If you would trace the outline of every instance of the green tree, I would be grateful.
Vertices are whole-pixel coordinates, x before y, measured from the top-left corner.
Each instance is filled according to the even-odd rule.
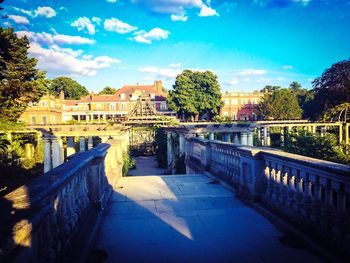
[[[263,89],[260,90],[260,92],[265,92],[263,93],[268,92],[272,92],[276,90],[281,89],[281,87],[279,86],[266,85]]]
[[[83,86],[81,85],[76,81],[68,77],[57,77],[51,81],[51,83],[49,87],[49,92],[55,96],[58,97],[61,91],[63,91],[66,99],[80,99],[80,98],[89,94],[88,90]]]
[[[309,90],[304,88],[303,89],[301,84],[295,81],[293,81],[289,86],[289,87],[293,94],[295,94],[298,100],[299,105],[303,111],[303,113],[302,117],[306,119],[309,119],[310,117],[310,112],[312,112],[312,107],[311,103],[314,97],[314,93],[313,90]]]
[[[186,70],[177,76],[173,90],[169,90],[168,104],[171,109],[178,112],[182,119],[189,117],[196,120],[201,116],[208,114],[210,118],[218,114],[220,109],[223,105],[221,98],[220,86],[217,80],[217,76],[210,71],[201,72],[197,71]]]
[[[117,91],[117,89],[107,86],[97,94],[100,95],[114,95]]]
[[[316,118],[320,118],[327,110],[332,108],[338,105],[346,102],[350,102],[350,59],[348,60],[344,60],[332,65],[331,68],[326,69],[321,76],[313,81],[313,90],[315,94],[315,97],[313,101],[313,110],[314,108],[313,117]]]
[[[28,55],[29,43],[27,37],[18,38],[13,29],[12,28],[4,29],[0,27],[0,116],[3,121],[16,121],[25,110],[29,102],[36,102],[40,100],[41,96],[45,93],[46,89],[47,81],[45,77],[45,73],[36,69],[37,61],[35,58],[29,58]]]
[[[302,110],[298,102],[297,96],[289,89],[277,89],[270,93],[266,93],[258,105],[257,108],[258,115],[263,119],[285,120],[292,119],[300,119],[302,115]]]

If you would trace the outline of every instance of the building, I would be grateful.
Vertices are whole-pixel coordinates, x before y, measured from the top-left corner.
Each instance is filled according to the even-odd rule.
[[[65,103],[64,96],[63,91],[58,98],[53,97],[55,96],[49,95],[44,95],[38,103],[30,103],[27,108],[25,112],[21,115],[20,120],[27,124],[32,125],[36,125],[57,124],[62,123],[62,116],[65,109]]]
[[[169,110],[166,101],[167,93],[165,92],[161,81],[157,80],[151,85],[126,85],[121,88],[113,95],[102,95],[90,94],[78,100],[65,100],[62,92],[59,99],[52,96],[43,96],[39,103],[29,105],[27,109],[22,115],[20,119],[26,123],[32,125],[59,124],[72,120],[83,121],[81,122],[95,121],[99,121],[122,118],[132,110],[136,104],[137,100],[140,96],[148,96],[153,105],[157,111],[165,115],[174,115],[176,114]]]
[[[222,94],[222,98],[224,105],[220,112],[220,116],[224,117],[228,117],[234,120],[256,120],[257,116],[255,110],[257,105],[260,101],[263,96],[263,93],[257,92],[250,93],[246,92],[226,92]]]

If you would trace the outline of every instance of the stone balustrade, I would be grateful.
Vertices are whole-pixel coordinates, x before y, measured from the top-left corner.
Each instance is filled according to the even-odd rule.
[[[315,159],[271,149],[245,146],[216,141],[210,141],[197,138],[187,138],[186,143],[186,167],[188,173],[208,172],[236,188],[239,195],[254,201],[258,201],[264,206],[313,236],[350,256],[350,166]]]
[[[90,225],[87,231],[83,229],[85,225],[95,224],[96,218],[104,207],[116,182],[122,175],[123,159],[122,155],[127,146],[127,142],[120,140],[114,140],[99,145],[89,151],[77,153],[69,157],[66,162],[10,193],[0,200],[0,209],[1,213],[0,222],[0,262],[48,262],[67,261],[72,254],[71,249],[82,231],[88,232],[92,230]]]

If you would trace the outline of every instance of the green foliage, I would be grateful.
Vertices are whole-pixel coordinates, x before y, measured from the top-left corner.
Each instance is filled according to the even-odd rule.
[[[219,123],[231,123],[232,121],[232,119],[228,116],[222,116],[216,115],[215,117],[214,115],[213,121]]]
[[[345,153],[342,151],[342,147],[338,145],[338,141],[337,137],[333,134],[325,134],[323,137],[319,134],[313,134],[310,132],[301,130],[293,133],[286,134],[284,150],[288,152],[298,154],[315,158],[325,160],[341,163],[350,163],[350,157],[349,153]]]
[[[8,121],[4,120],[0,120],[0,131],[5,131],[18,130],[24,127],[25,125],[24,123],[18,122]]]
[[[221,98],[220,86],[217,80],[217,76],[210,71],[201,72],[197,71],[186,70],[177,76],[173,90],[169,91],[169,96],[167,101],[170,109],[177,111],[179,115],[181,115],[182,119],[195,117],[196,121],[200,115],[208,114],[211,119],[211,117],[218,114],[220,109],[223,105]]]
[[[279,86],[266,85],[263,89],[260,90],[260,92],[271,92],[281,89],[281,87]]]
[[[343,103],[339,105],[338,105],[333,108],[328,109],[323,115],[321,118],[322,121],[342,121],[347,122],[345,121],[350,121],[349,119],[346,119],[350,113],[350,103]]]
[[[343,103],[350,102],[350,59],[348,60],[344,60],[332,65],[331,68],[327,69],[323,72],[322,76],[318,78],[313,81],[313,90],[315,94],[315,97],[313,101],[313,107],[312,118],[319,118],[328,110],[334,107]]]
[[[75,125],[79,124],[79,121],[74,119],[70,119],[72,120],[68,120],[63,124],[71,125]]]
[[[122,172],[123,176],[127,176],[129,169],[134,169],[136,168],[136,164],[134,159],[132,159],[132,158],[129,151],[123,154],[123,165]]]
[[[49,87],[49,92],[55,96],[58,97],[61,91],[63,91],[65,96],[65,99],[75,99],[77,100],[84,96],[88,95],[89,93],[87,89],[76,81],[68,77],[57,77],[51,81],[51,83]]]
[[[162,168],[166,169],[167,167],[167,135],[163,128],[157,128],[155,131],[155,150],[156,158],[160,168]]]
[[[98,93],[98,95],[114,95],[117,91],[117,89],[107,86],[105,88]]]
[[[46,91],[47,81],[44,73],[35,68],[37,64],[37,60],[34,58],[29,58],[28,55],[29,43],[27,37],[18,38],[13,29],[12,28],[4,29],[0,26],[0,115],[2,120],[9,121],[16,121],[25,110],[29,102],[37,102]]]
[[[302,110],[298,102],[297,96],[289,89],[277,89],[270,93],[265,93],[264,96],[260,102],[257,107],[257,111],[260,117],[264,119],[285,120],[296,119],[300,119],[302,115]]]

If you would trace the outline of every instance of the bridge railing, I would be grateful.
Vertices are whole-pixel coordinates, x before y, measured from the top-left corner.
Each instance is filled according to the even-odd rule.
[[[320,241],[328,243],[350,255],[350,166],[315,159],[271,149],[242,146],[234,144],[216,141],[209,141],[197,138],[186,139],[186,160],[187,172],[209,172],[213,175],[218,177],[237,189],[238,194],[251,200],[258,201],[266,208],[280,215],[306,232],[318,237]]]
[[[92,229],[84,229],[92,220],[96,220],[99,211],[103,209],[118,178],[122,176],[123,158],[123,142],[116,140],[101,144],[89,151],[75,154],[66,162],[54,169],[35,179],[28,184],[19,188],[0,199],[0,226],[0,261],[13,262],[46,262],[65,261],[68,255],[72,255],[71,250],[75,239],[84,231],[88,232]]]

